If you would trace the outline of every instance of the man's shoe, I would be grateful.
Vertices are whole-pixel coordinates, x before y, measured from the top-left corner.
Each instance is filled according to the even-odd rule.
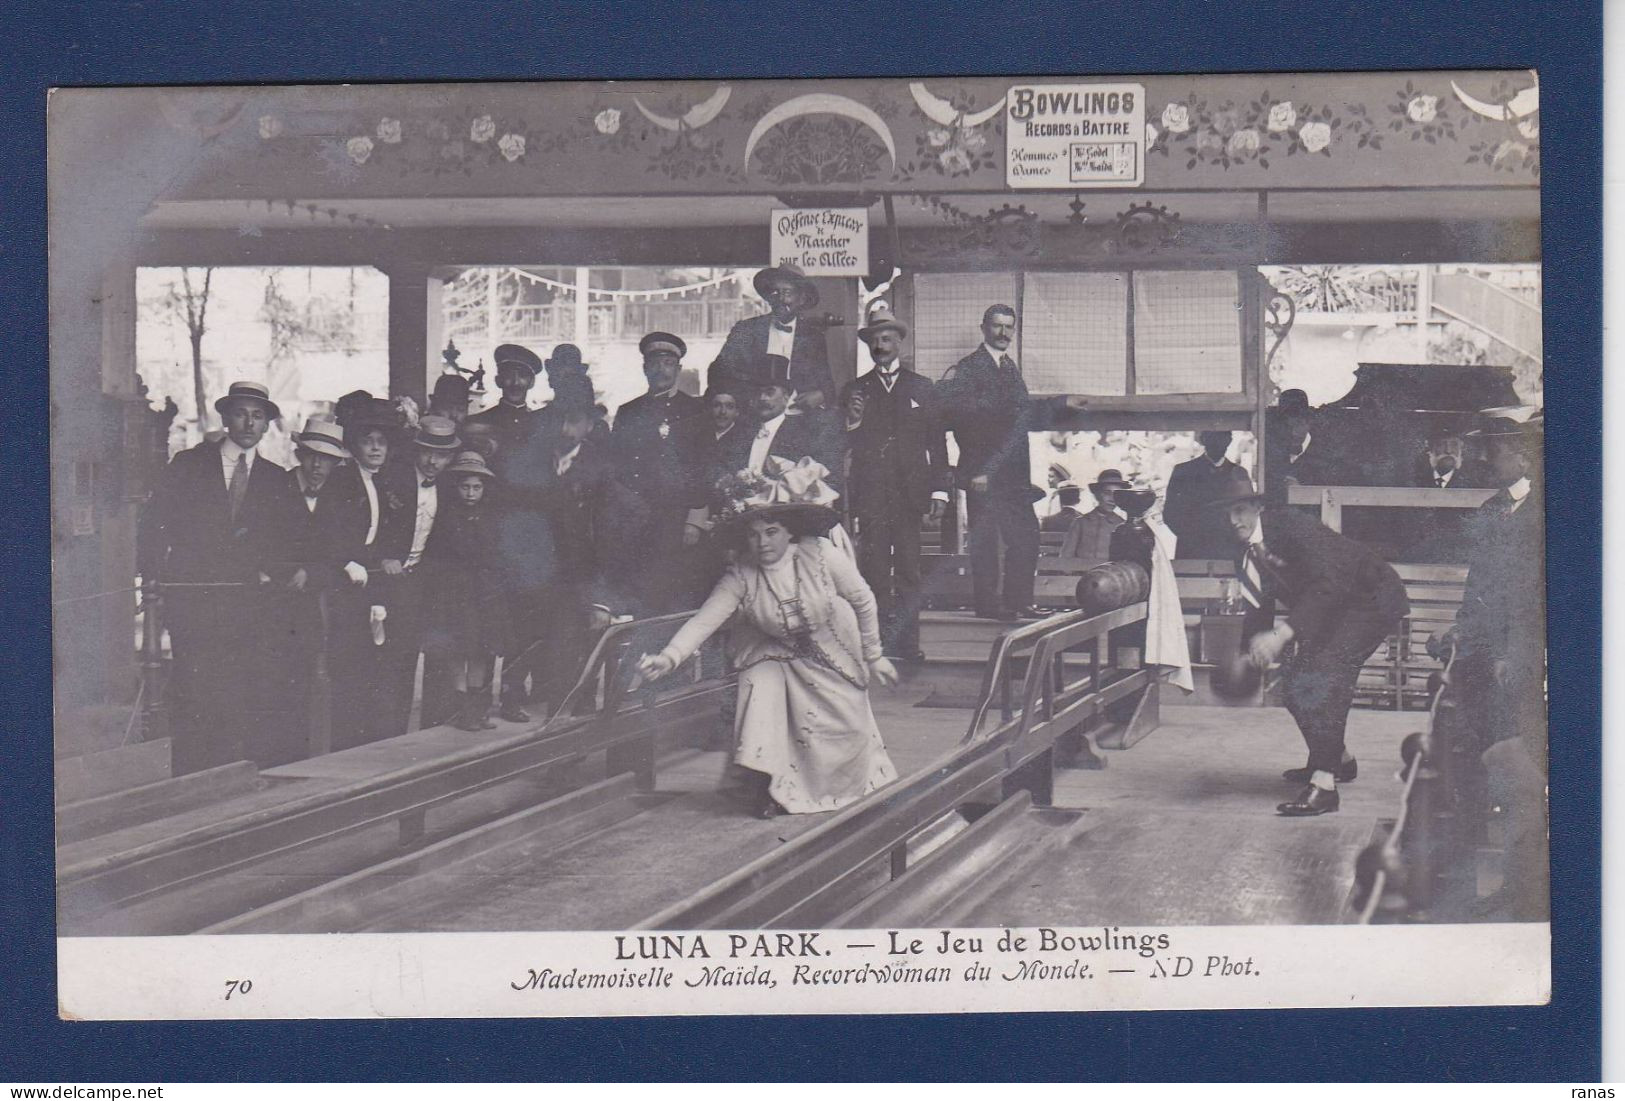
[[[975,618],[990,620],[997,620],[1003,618],[1003,611],[999,609],[977,607],[973,612]]]
[[[1018,622],[1020,618],[1018,611],[1014,609],[1002,609],[990,617],[982,617],[985,618],[993,618],[1001,622]]]
[[[1333,773],[1334,780],[1339,784],[1353,782],[1358,777],[1358,763],[1353,757],[1349,757],[1339,765]],[[1284,770],[1281,777],[1295,783],[1308,784],[1313,770],[1307,767]]]
[[[1340,795],[1335,789],[1326,790],[1309,784],[1295,800],[1277,805],[1279,815],[1291,817],[1301,817],[1314,816],[1338,811],[1340,803]]]
[[[515,699],[503,699],[498,714],[502,720],[514,723],[527,723],[532,721],[532,715]]]
[[[1047,613],[1040,609],[1034,606],[1029,605],[1017,609],[1013,612],[1014,618],[1025,620],[1037,620],[1046,618]]]

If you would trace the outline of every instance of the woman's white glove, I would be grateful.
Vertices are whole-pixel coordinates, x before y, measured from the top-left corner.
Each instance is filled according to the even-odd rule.
[[[884,656],[869,663],[869,668],[872,680],[883,687],[889,687],[898,683],[899,675],[893,663]]]
[[[643,678],[650,681],[657,680],[671,673],[676,667],[677,663],[663,653],[657,654],[644,654],[639,660],[636,666],[636,672]]]
[[[357,562],[351,561],[344,566],[344,572],[352,583],[365,586],[368,578],[366,569]]]

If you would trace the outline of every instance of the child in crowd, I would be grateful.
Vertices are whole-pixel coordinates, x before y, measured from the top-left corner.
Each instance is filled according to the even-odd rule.
[[[451,497],[433,531],[425,556],[430,566],[430,617],[424,652],[449,662],[461,703],[453,723],[459,730],[476,731],[493,728],[486,678],[496,656],[510,651],[505,587],[496,542],[496,520],[487,494],[494,475],[477,451],[462,451],[444,474]]]

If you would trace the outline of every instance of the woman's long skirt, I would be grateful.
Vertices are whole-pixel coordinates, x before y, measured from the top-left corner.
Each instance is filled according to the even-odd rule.
[[[787,811],[797,814],[836,810],[897,779],[897,773],[885,749],[866,692],[824,666],[799,658],[792,660],[762,660],[740,672],[734,763],[770,775],[769,794]]]

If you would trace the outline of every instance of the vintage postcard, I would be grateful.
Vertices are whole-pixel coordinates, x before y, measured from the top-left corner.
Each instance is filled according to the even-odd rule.
[[[1524,71],[62,89],[48,105],[59,1012],[76,1019],[917,1012],[1542,1004],[1550,998],[1539,77]]]

